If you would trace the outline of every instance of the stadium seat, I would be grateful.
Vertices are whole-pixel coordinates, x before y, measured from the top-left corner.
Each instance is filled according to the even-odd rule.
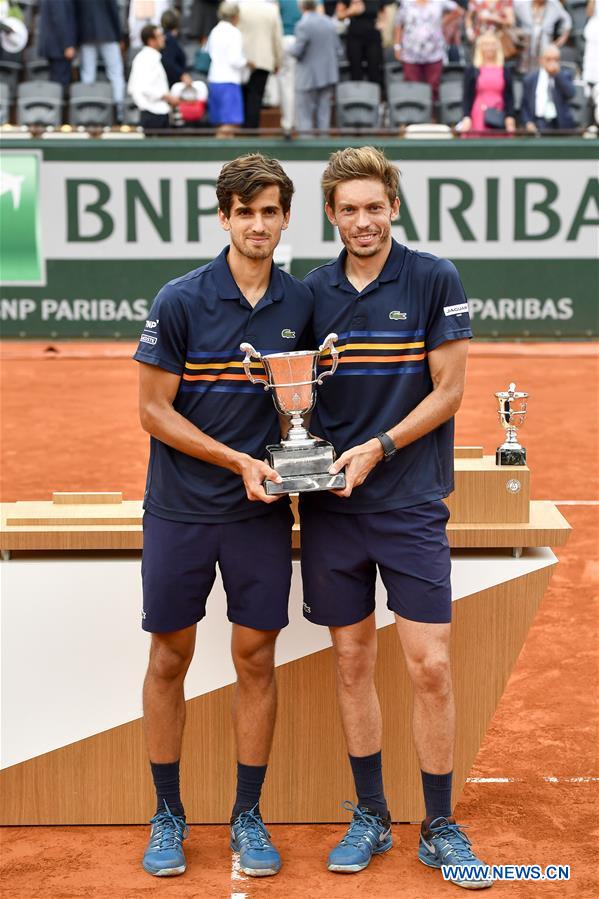
[[[15,98],[17,91],[17,86],[22,69],[22,65],[20,62],[12,61],[6,58],[0,58],[0,81],[4,82],[8,86],[11,99]]]
[[[592,122],[592,113],[588,97],[585,92],[585,86],[581,84],[575,84],[576,94],[569,102],[570,108],[575,121],[575,127],[583,129],[588,127]]]
[[[380,117],[381,90],[380,85],[362,80],[358,82],[348,81],[337,85],[336,94],[337,125],[341,128],[375,128],[379,126]]]
[[[9,122],[11,101],[9,87],[5,82],[0,82],[0,125]]]
[[[461,82],[453,81],[446,82],[442,82],[440,86],[439,103],[439,121],[443,124],[454,126],[462,119],[463,91],[463,87]]]
[[[85,84],[77,83],[72,85],[69,106],[69,123],[74,127],[103,126],[112,126],[114,122],[114,106],[111,86],[104,82],[96,82],[92,84]]]
[[[562,64],[566,62],[573,63],[580,69],[581,65],[581,55],[579,51],[576,47],[566,46],[560,47],[561,60]]]
[[[39,56],[37,50],[37,46],[29,46],[25,51],[25,70],[26,80],[33,81],[49,80],[50,72],[50,65],[48,59]]]
[[[384,65],[384,72],[385,84],[388,92],[389,84],[396,83],[403,81],[403,67],[401,62],[395,60],[390,62],[386,62]]]
[[[464,72],[466,67],[460,63],[450,63],[443,69],[442,76],[442,84],[456,82],[463,85]]]
[[[123,125],[136,126],[140,126],[140,111],[130,95],[127,95],[125,99],[125,105],[123,121]]]
[[[35,125],[59,127],[62,123],[63,97],[63,88],[61,84],[54,82],[41,80],[25,82],[19,85],[17,97],[17,124],[28,126]]]
[[[569,72],[572,80],[574,81],[578,76],[579,67],[573,62],[565,61],[561,60],[561,69]]]
[[[397,84],[390,84],[388,92],[388,98],[391,128],[395,128],[414,123],[424,123],[432,121],[432,90],[429,84],[415,82],[404,82]]]

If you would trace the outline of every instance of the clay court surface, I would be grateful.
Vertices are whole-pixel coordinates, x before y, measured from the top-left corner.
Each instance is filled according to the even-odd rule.
[[[529,416],[522,434],[532,472],[532,498],[555,500],[574,529],[567,545],[557,550],[560,561],[455,811],[459,822],[469,825],[478,855],[491,864],[570,864],[571,880],[567,883],[497,883],[492,894],[514,897],[574,897],[584,899],[598,896],[599,780],[598,736],[599,702],[599,552],[599,358],[596,344],[473,344],[465,398],[457,420],[457,444],[482,445],[488,454],[502,441],[493,394],[513,380],[530,393]],[[2,832],[2,895],[14,899],[134,899],[169,896],[178,899],[300,899],[428,899],[461,894],[458,887],[442,882],[440,872],[427,869],[416,860],[417,825],[395,827],[395,848],[359,875],[345,877],[326,872],[325,856],[344,830],[340,825],[272,827],[285,866],[277,877],[256,881],[235,872],[225,826],[193,827],[186,845],[188,872],[181,878],[155,880],[141,870],[140,860],[148,836],[146,827],[68,827],[4,828]],[[52,490],[122,490],[125,499],[139,499],[143,492],[148,438],[138,427],[136,402],[137,374],[131,344],[11,343],[2,346],[2,444],[1,489],[3,501],[50,499]]]

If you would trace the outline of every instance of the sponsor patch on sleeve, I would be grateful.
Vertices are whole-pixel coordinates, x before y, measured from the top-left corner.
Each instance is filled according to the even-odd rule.
[[[445,316],[460,315],[468,312],[469,310],[468,303],[462,303],[443,307],[443,309]]]

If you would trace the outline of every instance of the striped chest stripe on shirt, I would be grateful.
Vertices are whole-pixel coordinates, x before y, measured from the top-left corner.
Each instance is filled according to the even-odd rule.
[[[263,386],[251,384],[246,376],[243,366],[243,354],[234,350],[189,354],[186,360],[180,389],[184,392],[205,392],[209,391],[260,394],[264,392]],[[252,373],[259,377],[266,377],[264,369],[261,362],[257,361],[250,364]],[[266,350],[264,352],[274,352]]]
[[[355,375],[361,374],[380,375],[413,374],[423,370],[427,354],[424,339],[424,331],[353,331],[340,334],[338,346],[339,354],[339,367],[336,374]],[[332,363],[328,350],[321,362],[322,367],[330,367]]]

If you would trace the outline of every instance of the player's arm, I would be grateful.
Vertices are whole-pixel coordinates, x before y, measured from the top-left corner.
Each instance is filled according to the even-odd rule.
[[[387,431],[396,446],[399,450],[433,430],[455,415],[460,406],[464,389],[468,343],[467,339],[447,340],[428,354],[428,362],[434,389],[401,421]],[[364,443],[352,448],[341,455],[330,469],[331,473],[336,473],[345,467],[346,486],[343,490],[335,491],[339,496],[349,496],[353,489],[361,485],[371,471],[383,458],[383,449],[379,440],[375,437]]]
[[[154,365],[140,363],[140,382],[139,403],[140,421],[143,429],[157,439],[179,451],[206,462],[226,468],[240,476],[243,480],[248,499],[269,503],[278,500],[280,496],[267,496],[261,483],[265,478],[278,483],[282,478],[264,462],[255,459],[247,454],[239,452],[209,436],[174,409],[173,405],[180,383],[180,375],[172,373]]]

